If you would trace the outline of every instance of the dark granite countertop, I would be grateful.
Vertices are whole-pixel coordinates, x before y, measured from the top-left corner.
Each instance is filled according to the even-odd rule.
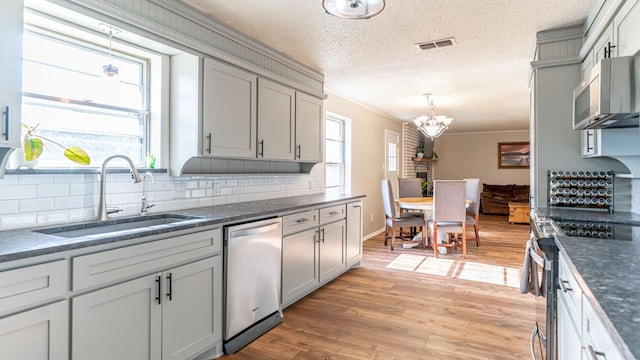
[[[640,342],[638,336],[640,332],[640,241],[632,240],[600,239],[579,237],[557,237],[557,243],[561,251],[565,253],[584,291],[585,296],[600,316],[619,347],[628,358],[640,358]],[[640,215],[627,212],[609,213],[605,212],[563,209],[537,209],[554,220],[565,220],[616,223],[640,226]],[[640,239],[640,233],[633,238]],[[640,227],[636,230],[640,232]]]
[[[365,195],[336,195],[316,194],[310,195],[247,202],[171,211],[165,214],[178,215],[191,218],[177,223],[164,226],[147,227],[135,232],[127,231],[114,233],[103,236],[91,236],[68,238],[37,232],[39,228],[0,231],[0,263],[15,260],[110,243],[192,228],[220,224],[226,224],[274,216],[301,209],[317,206],[325,206],[341,202],[363,198]],[[73,224],[74,227],[89,227],[92,222]],[[126,221],[127,219],[118,218],[114,221]],[[43,228],[52,228],[57,226],[51,225]],[[150,216],[162,216],[157,213]]]

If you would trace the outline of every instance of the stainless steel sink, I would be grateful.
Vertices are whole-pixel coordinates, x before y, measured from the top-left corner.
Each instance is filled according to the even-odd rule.
[[[161,215],[111,220],[107,221],[98,221],[74,225],[55,227],[37,230],[33,230],[37,232],[67,238],[90,237],[101,237],[114,236],[119,234],[146,231],[156,229],[169,228],[196,222],[204,220],[201,218],[177,215],[170,215],[165,214]]]

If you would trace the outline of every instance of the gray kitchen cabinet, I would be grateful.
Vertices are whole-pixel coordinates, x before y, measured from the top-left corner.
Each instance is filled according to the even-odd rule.
[[[614,37],[613,24],[611,24],[607,27],[606,27],[594,44],[593,49],[593,57],[594,55],[593,64],[594,66],[603,59],[608,58],[617,57],[617,48],[616,43]]]
[[[207,156],[256,158],[257,104],[257,76],[251,73],[213,59],[205,58],[204,63],[203,106],[202,135],[202,155]]]
[[[300,92],[296,92],[296,107],[295,105],[296,117],[295,137],[296,145],[296,160],[305,161],[314,161],[321,162],[323,159],[323,143],[322,132],[324,119],[323,104],[322,100],[305,94]]]
[[[22,44],[23,22],[23,0],[13,0],[4,3],[0,17],[0,41],[3,45],[3,50],[0,56],[0,66],[4,70],[0,72],[0,114],[0,148],[15,147],[20,147],[21,134],[21,107],[22,85]],[[0,155],[0,165],[3,159]],[[1,156],[4,151],[0,151]]]
[[[638,132],[627,129],[590,129],[588,130],[582,130],[582,144],[581,146],[583,158],[606,156],[621,156],[640,155],[640,147],[637,146],[638,140]]]
[[[558,270],[558,280],[559,288],[557,292],[557,343],[558,359],[575,359],[575,356],[581,352],[581,335],[582,307],[581,303],[582,299],[582,289],[569,269],[567,262],[562,253],[559,257]]]
[[[265,79],[261,78],[258,81],[258,153],[258,158],[277,160],[294,160],[294,136],[296,127],[295,120],[295,103],[296,95],[293,89]]]
[[[342,204],[315,210],[310,210],[289,215],[283,216],[282,299],[283,308],[287,306],[344,272],[346,268],[345,246],[346,242],[346,206]]]
[[[69,317],[67,300],[64,300],[6,317],[0,319],[0,354],[3,359],[55,360],[69,360],[68,349],[69,338],[68,321]]]
[[[620,9],[613,19],[613,38],[615,39],[616,51],[617,56],[631,56],[635,54],[640,47],[640,37],[637,36],[640,31],[640,0],[627,0]]]
[[[167,270],[160,273],[149,275],[72,298],[72,357],[80,359],[190,359],[208,349],[221,337],[221,309],[222,269],[220,256],[215,256]]]
[[[347,220],[346,249],[346,266],[352,266],[361,262],[362,258],[362,210],[363,204],[361,200],[356,202],[346,204],[347,210],[346,216]]]
[[[219,354],[222,340],[222,234],[219,228],[174,236],[167,238],[73,257],[73,293],[71,299],[72,320],[71,341],[72,358],[85,359],[189,359],[215,348]]]
[[[606,329],[601,318],[596,313],[591,304],[585,296],[583,296],[582,329],[582,347],[583,359],[594,359],[621,360],[625,358],[615,344],[610,334]]]
[[[0,352],[2,358],[13,359],[68,359],[68,302],[63,299],[68,287],[68,263],[65,259],[21,266],[21,262],[6,264],[7,269],[0,271],[0,287],[2,291],[0,298]]]

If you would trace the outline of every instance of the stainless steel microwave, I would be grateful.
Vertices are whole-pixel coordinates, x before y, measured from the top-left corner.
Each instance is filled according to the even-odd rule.
[[[589,78],[581,83],[573,92],[573,126],[574,130],[585,129],[612,128],[639,127],[638,111],[635,98],[634,57],[622,57],[602,59],[592,70]]]

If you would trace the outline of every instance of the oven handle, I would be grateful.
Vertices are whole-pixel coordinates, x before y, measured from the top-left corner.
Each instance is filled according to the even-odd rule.
[[[538,256],[537,252],[532,248],[529,249],[529,254],[532,260],[533,260],[540,266],[545,270],[551,270],[551,264],[539,255]]]

